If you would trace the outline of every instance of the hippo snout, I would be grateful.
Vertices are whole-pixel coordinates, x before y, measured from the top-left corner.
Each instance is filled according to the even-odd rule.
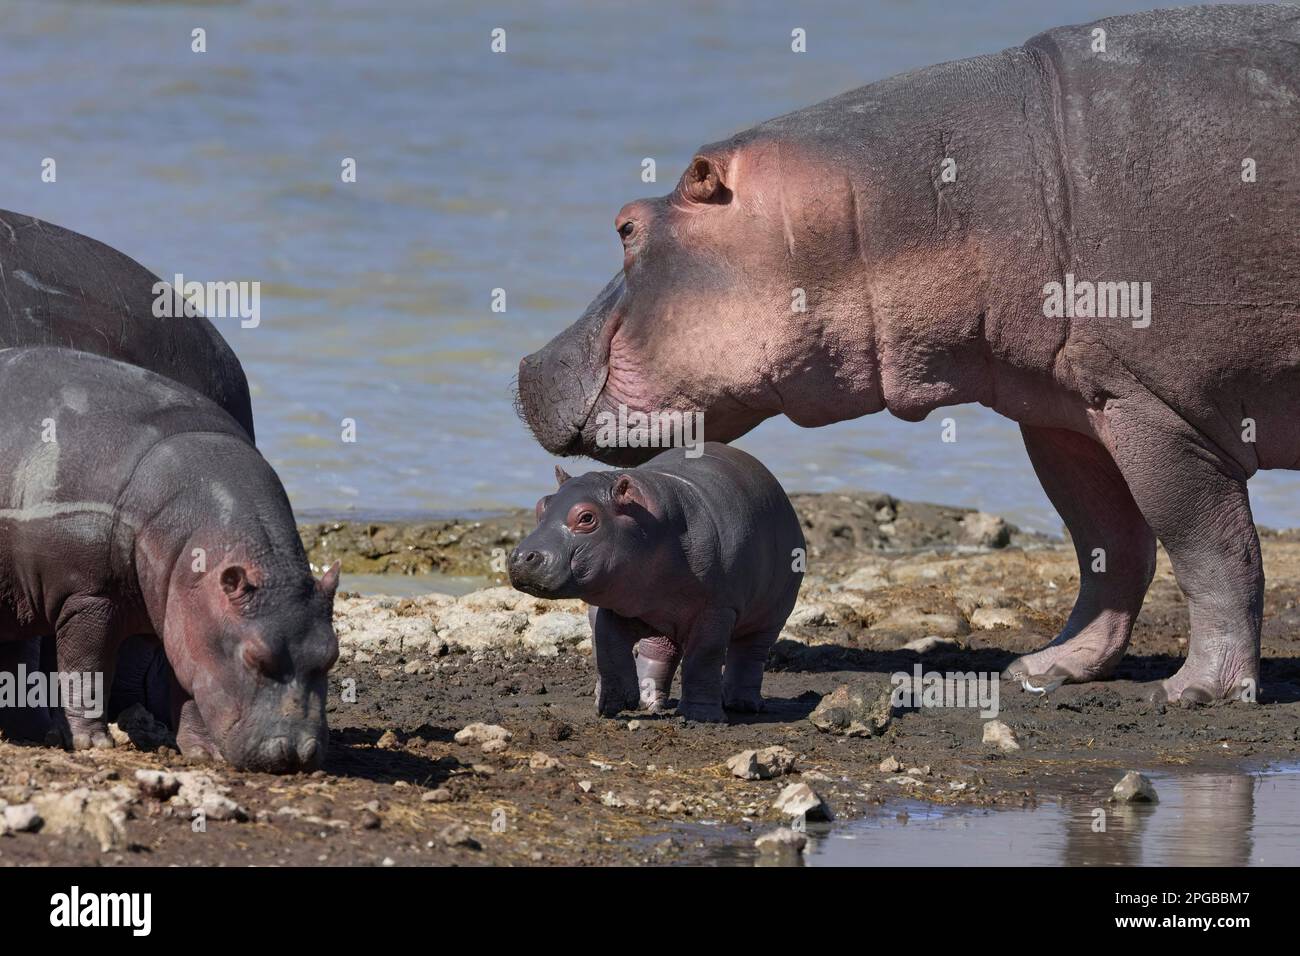
[[[289,773],[310,771],[319,768],[323,760],[325,749],[324,743],[317,735],[301,734],[296,736],[281,735],[269,738],[260,742],[242,763],[244,769],[275,773]]]
[[[567,567],[555,553],[532,545],[526,540],[511,552],[507,562],[507,571],[511,585],[521,591],[538,597],[549,598],[568,596],[569,572]]]

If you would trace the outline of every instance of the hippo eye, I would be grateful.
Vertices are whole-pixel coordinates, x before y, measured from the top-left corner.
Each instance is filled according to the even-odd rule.
[[[589,533],[595,531],[599,525],[599,519],[590,507],[585,503],[574,504],[567,514],[565,522],[566,527],[575,533]]]
[[[623,241],[630,239],[636,229],[633,222],[629,220],[621,225],[618,230],[619,235]]]

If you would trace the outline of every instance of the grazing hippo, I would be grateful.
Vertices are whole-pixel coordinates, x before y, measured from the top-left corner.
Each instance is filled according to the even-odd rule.
[[[118,647],[131,635],[152,634],[161,640],[176,681],[177,740],[186,755],[223,756],[236,767],[281,772],[318,766],[327,742],[325,707],[328,671],[338,654],[330,613],[339,573],[336,565],[319,582],[313,579],[282,484],[235,419],[196,392],[135,366],[78,351],[45,347],[0,350],[0,591],[0,646],[30,647],[30,638],[54,632],[60,674],[102,674],[104,687],[111,687]],[[68,741],[76,748],[111,745],[103,707],[89,708],[84,700],[65,707]]]
[[[598,673],[597,710],[606,717],[642,705],[655,712],[665,707],[676,666],[682,662],[682,689],[677,714],[694,720],[723,722],[725,710],[756,712],[762,708],[761,686],[766,659],[795,603],[804,571],[804,540],[798,517],[778,482],[757,459],[726,445],[706,443],[697,458],[680,449],[668,449],[638,469],[589,473],[573,479],[557,467],[558,490],[537,503],[538,526],[512,553],[507,566],[512,586],[542,598],[578,597],[592,605],[593,648]]]
[[[576,324],[520,364],[518,405],[539,442],[551,452],[633,463],[644,452],[598,442],[599,418],[617,410],[703,412],[708,437],[730,441],[775,414],[814,427],[885,410],[916,421],[943,406],[976,401],[1019,422],[1035,470],[1070,531],[1082,572],[1077,604],[1055,641],[1011,665],[1009,676],[1088,681],[1111,674],[1125,650],[1163,542],[1190,608],[1191,634],[1187,661],[1154,695],[1164,699],[1252,698],[1258,677],[1263,575],[1246,482],[1260,468],[1300,468],[1300,87],[1300,15],[1290,6],[1209,6],[1116,17],[1042,33],[1020,48],[902,74],[774,120],[698,151],[672,195],[625,205],[614,222],[623,243],[623,268]]]
[[[155,287],[161,280],[143,266],[101,242],[26,215],[0,210],[0,348],[45,345],[68,347],[109,357],[144,368],[193,388],[223,408],[254,438],[254,431],[248,385],[241,363],[211,322],[201,316],[159,319],[154,316]]]

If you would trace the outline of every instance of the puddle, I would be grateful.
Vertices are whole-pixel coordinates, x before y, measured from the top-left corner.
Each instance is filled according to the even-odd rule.
[[[928,866],[943,865],[1042,866],[1181,866],[1300,865],[1300,765],[1248,773],[1149,774],[1161,800],[1154,806],[1115,806],[1086,796],[1033,809],[977,809],[943,808],[919,802],[892,804],[887,814],[816,830],[810,826],[806,866]],[[1105,832],[1095,832],[1095,809],[1106,809]]]
[[[486,586],[486,579],[479,577],[464,577],[436,574],[412,575],[384,574],[349,574],[343,575],[340,587],[343,591],[357,592],[368,597],[386,596],[395,597],[414,597],[429,594],[446,594],[458,596]]]

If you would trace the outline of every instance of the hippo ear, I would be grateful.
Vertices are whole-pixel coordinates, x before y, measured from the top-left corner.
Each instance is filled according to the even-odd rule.
[[[317,586],[328,599],[333,599],[338,587],[340,576],[340,561],[336,560],[320,579]]]
[[[221,573],[219,581],[223,591],[232,602],[237,602],[245,598],[254,590],[254,586],[250,581],[244,567],[237,565],[232,565],[225,568]]]
[[[730,201],[731,192],[723,182],[721,169],[718,163],[704,156],[696,156],[691,162],[682,178],[682,191],[688,199],[700,203],[724,204]]]
[[[559,465],[555,465],[555,475],[557,483],[557,487],[562,485],[572,477]]]
[[[617,478],[611,490],[611,501],[619,511],[625,511],[635,507],[648,510],[648,501],[641,487],[631,475],[623,474]]]

